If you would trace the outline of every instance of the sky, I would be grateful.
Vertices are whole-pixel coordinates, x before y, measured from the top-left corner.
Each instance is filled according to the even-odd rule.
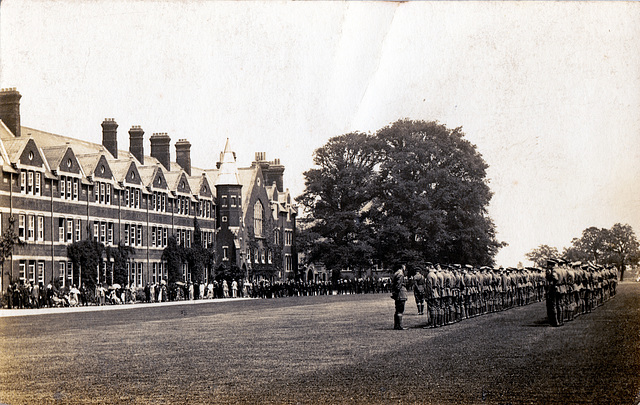
[[[168,132],[173,142],[183,138],[190,140],[192,165],[213,168],[228,137],[241,166],[248,166],[258,151],[285,164],[285,185],[295,197],[304,191],[303,172],[313,166],[312,153],[331,137],[354,131],[373,132],[401,118],[435,120],[451,128],[460,126],[488,164],[487,179],[494,194],[487,211],[496,224],[497,238],[510,244],[498,253],[496,263],[506,266],[529,265],[524,254],[542,243],[562,249],[589,226],[610,228],[614,223],[627,223],[640,233],[640,2],[363,2],[57,1],[3,0],[0,9],[0,87],[16,87],[21,94],[21,119],[24,126],[100,143],[103,118],[114,118],[119,125],[119,149],[128,149],[128,128],[138,124],[145,130],[145,152],[150,153],[148,137],[155,132]]]

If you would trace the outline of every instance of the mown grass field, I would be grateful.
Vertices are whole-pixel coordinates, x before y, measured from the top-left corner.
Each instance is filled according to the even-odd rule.
[[[635,404],[640,390],[640,284],[623,283],[617,296],[600,308],[556,329],[546,324],[544,303],[478,317],[439,329],[421,329],[424,318],[418,316],[412,299],[408,300],[405,321],[407,331],[393,331],[393,302],[387,294],[215,302],[204,304],[125,309],[113,311],[70,313],[0,318],[0,404],[132,403],[139,404],[194,403],[428,403],[439,404],[478,403],[501,404],[517,403],[558,404],[572,403]]]

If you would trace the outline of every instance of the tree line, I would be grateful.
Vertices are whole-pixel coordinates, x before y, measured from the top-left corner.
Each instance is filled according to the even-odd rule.
[[[624,274],[627,265],[637,265],[640,261],[640,245],[632,227],[627,224],[616,223],[610,229],[594,227],[585,228],[579,238],[573,238],[569,247],[564,247],[561,254],[558,248],[542,244],[524,255],[538,267],[545,267],[547,259],[557,259],[561,258],[573,262],[578,261],[589,262],[600,265],[611,264],[616,265],[620,273],[620,281],[624,281]]]
[[[486,176],[488,166],[475,146],[467,140],[461,128],[450,129],[437,122],[402,119],[373,133],[353,132],[334,137],[314,152],[313,160],[315,167],[305,172],[305,191],[296,199],[303,207],[303,214],[299,220],[298,246],[309,262],[321,262],[334,273],[349,268],[358,272],[378,264],[387,268],[399,263],[406,264],[410,274],[424,261],[492,266],[496,252],[506,243],[497,241],[494,224],[486,211],[492,195]]]

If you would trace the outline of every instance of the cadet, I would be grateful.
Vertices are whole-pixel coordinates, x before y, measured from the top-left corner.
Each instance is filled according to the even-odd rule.
[[[418,311],[418,315],[424,315],[424,304],[426,289],[426,282],[424,277],[421,273],[419,268],[414,277],[414,296]]]
[[[396,265],[397,270],[395,272],[392,277],[392,297],[395,302],[394,327],[395,330],[405,330],[402,324],[402,320],[406,301],[407,301],[407,292],[405,284],[404,266]]]

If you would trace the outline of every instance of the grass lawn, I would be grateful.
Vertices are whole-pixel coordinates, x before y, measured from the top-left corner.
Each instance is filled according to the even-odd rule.
[[[14,404],[31,403],[257,403],[541,403],[635,403],[640,385],[640,285],[635,283],[620,284],[618,296],[590,314],[581,316],[557,329],[546,324],[544,303],[478,317],[442,328],[423,330],[412,298],[408,301],[405,322],[407,331],[393,331],[393,302],[387,294],[214,302],[196,305],[160,306],[117,310],[0,318],[0,403]]]

